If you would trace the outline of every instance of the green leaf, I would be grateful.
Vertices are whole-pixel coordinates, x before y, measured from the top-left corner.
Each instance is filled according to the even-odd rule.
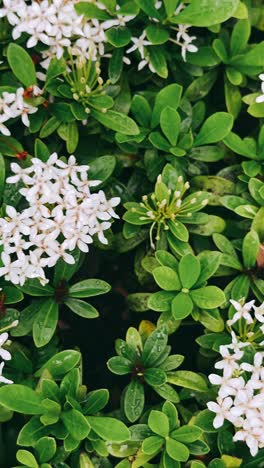
[[[114,356],[107,361],[107,366],[111,372],[112,372],[118,375],[124,375],[130,373],[132,369],[132,364],[129,360],[122,356]]]
[[[218,38],[213,41],[213,48],[215,52],[219,58],[223,63],[228,63],[228,55],[224,42],[219,38]]]
[[[178,2],[178,0],[164,0],[164,4],[166,12],[166,13],[168,16],[169,17],[173,15],[176,9]]]
[[[22,428],[18,435],[17,444],[20,445],[25,446],[29,446],[27,447],[33,446],[43,437],[49,434],[49,429],[43,425],[40,421],[39,416],[35,416],[30,419]]]
[[[159,367],[164,370],[167,371],[173,370],[181,365],[184,360],[184,356],[182,355],[177,354],[173,354],[169,356],[168,357]]]
[[[105,294],[110,291],[111,287],[109,284],[102,280],[96,279],[88,279],[82,281],[75,284],[69,288],[69,296],[72,297],[80,298],[84,298]]]
[[[187,229],[185,225],[178,220],[176,221],[169,220],[168,223],[169,229],[173,236],[180,240],[180,241],[187,242],[189,238],[189,234]]]
[[[158,93],[156,97],[152,116],[151,127],[154,128],[159,124],[161,112],[165,107],[169,106],[175,109],[179,106],[182,93],[182,87],[177,84],[172,84],[165,87]]]
[[[84,1],[82,2],[78,2],[78,3],[74,5],[76,11],[78,15],[83,15],[88,19],[92,19],[96,18],[96,19],[104,21],[105,20],[111,19],[111,18],[107,12],[102,9],[98,8],[95,4],[91,4]]]
[[[257,257],[259,252],[260,246],[260,242],[258,234],[253,230],[250,230],[246,235],[243,240],[242,249],[243,258],[244,266],[247,268],[252,268],[256,265]]]
[[[14,286],[4,286],[3,290],[4,296],[4,303],[5,305],[18,303],[19,302],[23,300],[24,296],[22,292]]]
[[[212,70],[207,73],[205,73],[194,80],[192,82],[187,88],[185,93],[185,97],[191,101],[197,101],[204,98],[204,97],[208,95],[208,94],[212,88],[217,78],[217,72],[214,70]],[[191,55],[192,57],[197,55],[197,53],[193,54],[189,54],[189,56]],[[217,56],[215,55],[218,61],[219,60]],[[191,58],[191,61],[193,61],[193,58]],[[189,63],[189,58],[188,61]]]
[[[35,392],[34,390],[29,387],[23,385],[15,384],[7,385],[0,388],[0,404],[1,404],[11,410],[29,415],[40,414],[42,413],[41,402],[41,398],[40,394]]]
[[[149,54],[150,62],[152,66],[160,77],[166,79],[168,76],[168,69],[166,60],[164,52],[162,48],[162,46],[152,46],[149,50]]]
[[[50,135],[56,131],[61,124],[61,121],[59,120],[54,116],[53,115],[50,119],[45,122],[40,131],[40,137],[43,138],[44,138]]]
[[[223,292],[218,287],[214,286],[207,286],[205,287],[190,291],[190,295],[193,301],[198,307],[206,309],[209,309],[217,307],[221,305],[225,302],[225,296]]]
[[[201,252],[198,256],[200,264],[201,270],[198,280],[198,283],[201,284],[208,280],[211,276],[212,277],[217,270],[220,264],[221,260],[221,253],[216,251],[210,251],[206,252]]]
[[[68,306],[74,313],[84,318],[92,319],[98,317],[99,315],[98,311],[90,304],[84,301],[77,299],[67,298],[64,302],[64,304]]]
[[[153,367],[160,357],[165,350],[167,345],[168,337],[166,332],[164,328],[158,328],[149,335],[144,345],[144,348],[142,354],[142,361],[145,367]]]
[[[145,438],[142,444],[142,448],[143,452],[149,455],[153,455],[159,452],[164,442],[163,438],[162,438],[158,436],[152,436]]]
[[[30,452],[26,450],[18,450],[16,457],[18,461],[27,467],[32,468],[38,468],[39,466],[33,454]]]
[[[212,309],[210,310],[201,310],[199,313],[199,320],[208,330],[213,331],[217,333],[223,331],[225,326],[224,320],[222,318],[218,310],[219,309]]]
[[[151,108],[146,98],[136,93],[133,97],[131,104],[131,111],[134,117],[136,118],[137,122],[144,127],[149,127],[150,124],[151,114],[152,113]]]
[[[139,129],[136,123],[130,118],[124,114],[111,110],[104,113],[91,108],[91,115],[99,122],[106,127],[119,133],[127,135],[139,135]]]
[[[210,116],[204,123],[200,131],[194,141],[194,147],[210,143],[214,143],[220,141],[226,137],[232,129],[233,123],[233,116],[225,112],[219,112]]]
[[[134,378],[125,389],[124,398],[124,412],[127,418],[131,422],[135,422],[141,415],[143,411],[145,402],[144,390],[144,386]]]
[[[146,382],[148,384],[155,387],[158,386],[163,385],[166,381],[166,374],[162,369],[154,368],[149,368],[144,371],[144,379]]]
[[[39,377],[44,369],[47,369],[52,375],[55,379],[63,376],[77,365],[80,361],[81,357],[81,353],[75,350],[65,350],[58,353],[53,356],[43,365],[41,369],[37,371],[35,375]]]
[[[55,292],[54,288],[48,284],[44,286],[40,284],[39,280],[37,279],[28,279],[23,286],[19,286],[19,289],[26,294],[30,295],[31,296],[53,296]]]
[[[167,375],[167,381],[172,384],[186,388],[187,388],[200,392],[206,392],[208,389],[205,379],[198,374],[191,371],[183,371],[185,370],[181,371],[169,372]]]
[[[117,83],[120,78],[123,68],[123,60],[124,50],[121,48],[117,48],[113,51],[112,56],[109,61],[108,74],[109,72],[109,79],[110,79],[112,84],[113,84]]]
[[[183,444],[171,438],[170,438],[166,440],[166,450],[169,456],[174,460],[178,461],[185,462],[188,460],[189,456],[189,451],[187,447]]]
[[[185,318],[192,312],[193,308],[193,303],[191,298],[189,294],[182,292],[180,292],[180,293],[176,295],[171,304],[171,309],[173,316],[175,320],[181,320]]]
[[[108,155],[104,155],[106,156],[101,156],[90,162],[89,163],[90,168],[89,171],[89,178],[92,179],[100,180],[101,181],[100,188],[106,182],[113,173],[115,169],[116,163],[116,159],[114,156]]]
[[[41,438],[40,438],[35,446],[36,453],[38,457],[39,462],[42,463],[48,462],[55,455],[56,449],[56,444],[55,440],[51,437],[43,437]]]
[[[148,40],[154,45],[162,44],[168,41],[169,37],[170,37],[169,32],[168,30],[161,27],[157,24],[154,25],[150,24],[145,30]]]
[[[156,268],[153,270],[153,275],[155,280],[159,287],[160,287],[166,291],[175,291],[180,290],[181,286],[177,272],[170,268],[170,267],[165,266],[161,266]]]
[[[159,291],[155,293],[150,295],[148,299],[148,308],[160,312],[164,312],[169,311],[171,306],[171,302],[175,296],[175,293],[170,291]]]
[[[225,97],[226,106],[228,111],[234,118],[235,119],[238,115],[241,109],[242,105],[241,93],[240,92],[238,86],[233,85],[228,79],[225,79],[224,85]]]
[[[232,30],[230,45],[230,51],[232,56],[236,55],[237,54],[245,48],[249,39],[251,31],[251,27],[250,22],[248,19],[243,19],[239,21],[237,21],[237,22]]]
[[[85,400],[85,403],[83,407],[83,414],[87,415],[91,415],[97,413],[103,409],[107,404],[109,400],[109,391],[106,389],[100,389],[89,392]]]
[[[105,34],[107,39],[110,44],[117,48],[126,46],[130,41],[131,37],[131,33],[129,29],[127,27],[121,26],[116,26],[118,27],[113,27],[105,31]]]
[[[239,1],[237,0],[192,0],[192,4],[188,6],[184,10],[174,17],[174,22],[178,24],[180,23],[185,24],[189,24],[193,26],[202,27],[206,27],[221,23],[229,19],[236,11]]]
[[[170,385],[166,383],[162,385],[154,388],[155,392],[164,399],[174,403],[178,403],[180,402],[180,398],[178,394],[174,388]]]
[[[179,263],[179,274],[181,282],[183,287],[189,289],[194,285],[199,277],[201,269],[199,259],[195,257],[195,256],[191,254],[188,254],[181,258],[181,259]]]
[[[167,416],[163,413],[160,411],[152,410],[149,415],[148,420],[148,425],[153,432],[165,438],[168,436],[169,432],[169,420]]]
[[[90,431],[90,425],[87,419],[83,416],[81,412],[74,409],[69,409],[71,410],[66,411],[61,414],[61,418],[65,426],[73,438],[78,441],[85,439],[88,435]]]
[[[180,442],[185,443],[190,443],[195,441],[200,438],[203,432],[202,431],[200,427],[193,425],[185,425],[173,431],[171,435],[172,438]]]
[[[53,298],[43,301],[39,311],[36,316],[33,323],[33,337],[35,345],[39,348],[45,346],[51,339],[55,332],[57,326],[58,318],[58,305]]]
[[[107,417],[99,416],[100,417],[92,416],[88,416],[87,419],[93,430],[96,434],[100,436],[103,440],[115,442],[124,442],[130,440],[130,432],[123,422],[120,421],[111,417]]]
[[[239,137],[239,136],[232,132],[231,132],[225,137],[224,142],[224,144],[233,151],[238,154],[251,158],[256,159],[257,157],[256,152],[251,149],[246,143],[246,142]]]
[[[160,125],[162,130],[164,134],[167,138],[172,146],[176,146],[177,141],[180,130],[181,119],[180,118],[179,113],[173,108],[168,106],[164,108],[163,109],[160,116]]]
[[[34,64],[30,56],[24,48],[13,42],[9,44],[7,51],[7,57],[9,65],[17,79],[27,87],[31,86],[36,84],[37,80],[36,79],[36,73]]]

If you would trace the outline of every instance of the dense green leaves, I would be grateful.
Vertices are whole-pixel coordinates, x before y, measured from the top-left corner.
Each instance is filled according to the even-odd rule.
[[[20,3],[15,7],[6,0],[1,7],[0,58],[0,196],[1,202],[0,309],[0,466],[83,468],[151,468],[254,468],[263,464],[261,442],[247,434],[249,413],[229,385],[250,388],[255,421],[261,421],[260,390],[250,383],[261,373],[260,355],[263,351],[264,257],[264,132],[263,73],[264,67],[263,8],[260,0],[162,0],[93,1]],[[232,413],[243,419],[243,435],[234,436],[242,424],[224,421]]]

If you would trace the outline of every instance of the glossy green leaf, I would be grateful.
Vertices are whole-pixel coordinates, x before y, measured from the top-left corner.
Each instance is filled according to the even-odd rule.
[[[24,48],[15,43],[10,43],[7,50],[7,56],[8,62],[16,78],[27,87],[31,86],[36,84],[36,74],[35,67],[33,61],[30,56]]]
[[[55,332],[57,326],[58,318],[58,305],[54,299],[48,299],[43,301],[39,311],[36,316],[33,323],[33,337],[35,345],[39,348],[45,346],[51,339]]]

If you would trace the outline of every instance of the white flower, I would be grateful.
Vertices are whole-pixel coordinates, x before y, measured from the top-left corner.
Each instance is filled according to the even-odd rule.
[[[215,385],[219,385],[220,386],[218,394],[219,394],[220,398],[224,398],[231,395],[231,396],[235,396],[237,394],[238,390],[244,387],[245,383],[244,379],[241,377],[236,377],[232,378],[231,375],[229,372],[221,376],[217,374],[210,374],[209,377],[210,382]]]
[[[251,455],[254,457],[258,453],[259,445],[259,441],[263,435],[263,430],[264,428],[262,420],[262,427],[254,427],[256,428],[251,427],[248,421],[246,420],[243,425],[243,429],[237,431],[235,435],[234,436],[234,441],[243,441],[246,443],[250,450]]]
[[[3,346],[8,340],[8,333],[5,332],[5,333],[0,334],[0,357],[4,360],[10,360],[12,358],[10,352],[4,349]]]
[[[252,378],[253,380],[257,380],[262,379],[260,380],[264,381],[264,368],[262,365],[263,360],[263,356],[261,352],[257,352],[254,357],[254,364],[244,363],[241,364],[241,369],[252,373]],[[264,405],[264,400],[263,403]]]
[[[128,53],[128,54],[137,50],[139,51],[142,60],[145,56],[144,49],[144,47],[153,44],[149,41],[145,40],[146,34],[146,32],[144,31],[139,38],[135,37],[132,37],[131,40],[132,41],[134,45],[127,50],[126,53]]]
[[[230,414],[230,408],[232,407],[233,403],[233,399],[229,397],[222,400],[223,399],[218,399],[217,402],[219,403],[212,402],[208,402],[207,405],[208,409],[213,412],[216,413],[216,417],[214,419],[213,424],[214,428],[218,429],[219,428],[224,424],[224,420],[227,419]]]
[[[264,102],[264,73],[263,73],[259,75],[260,80],[262,80],[261,86],[261,90],[262,94],[256,98],[256,102],[259,103],[260,103]]]
[[[253,305],[254,312],[256,320],[264,324],[264,301],[260,306],[256,307],[257,306]]]
[[[246,322],[247,324],[251,324],[253,323],[253,319],[250,313],[251,309],[255,302],[255,300],[253,300],[243,305],[239,302],[231,299],[230,301],[233,306],[236,310],[236,312],[232,318],[232,319],[227,321],[227,325],[231,326],[239,320],[243,318]]]
[[[194,53],[198,51],[198,47],[191,43],[192,41],[196,39],[196,37],[194,36],[188,36],[184,41],[181,46],[181,52],[183,60],[186,61],[186,52]]]
[[[147,55],[144,59],[139,62],[138,66],[138,70],[140,71],[146,66],[148,66],[150,70],[152,73],[156,73],[156,71],[152,64],[151,63],[149,55],[148,57]]]
[[[231,331],[232,343],[231,343],[225,346],[228,347],[230,349],[232,349],[235,353],[239,353],[241,349],[245,347],[250,345],[250,343],[248,342],[244,342],[238,341],[238,340],[234,331]]]
[[[2,374],[5,363],[3,361],[0,365],[0,383],[9,384],[13,384],[13,381],[10,380],[4,377]]]
[[[235,369],[239,369],[239,365],[237,361],[238,361],[242,358],[243,354],[243,352],[242,351],[238,351],[234,354],[230,354],[228,347],[229,346],[222,346],[224,345],[220,346],[219,351],[221,355],[224,359],[220,361],[219,361],[215,364],[215,368],[220,369],[224,369],[228,374],[232,375],[232,374]]]

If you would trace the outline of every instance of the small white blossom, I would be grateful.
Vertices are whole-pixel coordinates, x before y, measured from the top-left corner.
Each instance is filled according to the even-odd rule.
[[[143,59],[145,58],[144,46],[152,45],[151,41],[145,40],[146,34],[146,32],[144,31],[139,38],[135,37],[132,37],[131,40],[132,41],[134,45],[127,50],[126,53],[128,53],[128,54],[137,50],[138,50],[142,60]]]
[[[254,312],[256,320],[264,324],[264,302],[259,306],[258,307],[253,305]]]
[[[261,86],[261,90],[262,94],[256,98],[256,102],[259,103],[260,103],[264,102],[264,73],[263,73],[259,75],[260,80],[262,81]]]
[[[239,302],[231,299],[230,301],[236,311],[232,319],[228,320],[227,323],[230,327],[231,326],[235,323],[242,318],[245,320],[247,324],[249,324],[253,323],[253,319],[250,313],[249,313],[253,306],[255,302],[255,300],[253,300],[243,305]]]
[[[13,381],[6,378],[2,375],[4,366],[5,364],[3,361],[0,365],[0,383],[9,384],[13,384]]]

